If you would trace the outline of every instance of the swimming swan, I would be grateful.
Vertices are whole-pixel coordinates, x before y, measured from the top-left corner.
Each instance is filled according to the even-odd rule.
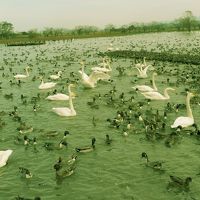
[[[157,88],[155,84],[155,77],[157,74],[158,73],[153,73],[152,78],[152,80],[153,88],[150,87],[145,85],[137,85],[133,87],[132,88],[136,90],[138,90],[142,92],[150,92],[157,91]]]
[[[177,128],[179,126],[184,127],[182,128],[190,126],[194,124],[194,120],[192,112],[190,105],[190,98],[194,96],[195,95],[189,92],[187,94],[186,101],[187,117],[183,117],[183,116],[177,118],[171,126],[171,128]]]
[[[70,108],[66,107],[54,108],[52,108],[53,112],[54,112],[60,116],[64,116],[68,117],[72,116],[76,116],[76,111],[74,109],[72,100],[72,96],[71,87],[75,86],[72,84],[70,84],[68,88],[69,92],[69,100]]]
[[[84,64],[85,63],[81,62],[82,68],[82,70],[79,70],[80,75],[81,73],[82,82],[85,87],[92,88],[96,87],[96,85],[97,81],[101,79],[102,80],[106,80],[110,79],[110,75],[106,74],[107,73],[97,71],[93,71],[89,77],[84,71]]]
[[[100,63],[99,66],[101,67],[96,67],[90,68],[94,71],[98,71],[101,72],[108,73],[112,71],[112,69],[108,60],[104,59],[103,58],[103,63]]]
[[[48,82],[44,83],[43,78],[42,81],[40,85],[39,84],[39,89],[44,90],[45,89],[49,89],[55,87],[56,83],[52,82]]]
[[[144,68],[140,67],[142,68],[136,67],[136,69],[137,69],[139,73],[138,78],[147,78],[148,76],[147,75],[147,71],[150,66],[149,64],[148,66],[147,66]]]
[[[28,71],[30,67],[29,66],[25,68],[26,74],[27,75],[22,74],[18,74],[14,76],[14,78],[19,79],[23,79],[29,77],[29,72]]]
[[[145,56],[144,59],[143,63],[137,63],[136,65],[136,69],[137,69],[139,73],[138,77],[141,78],[147,78],[148,76],[147,75],[147,71],[150,66],[151,68],[151,65],[147,65],[145,60]]]
[[[148,92],[140,93],[145,96],[145,98],[153,100],[166,100],[170,99],[170,95],[169,97],[168,92],[169,90],[173,91],[176,89],[170,88],[166,88],[164,91],[164,95],[163,95],[158,92]]]
[[[55,80],[59,79],[62,73],[62,71],[60,71],[56,74],[58,75],[50,75],[50,78],[54,80]]]
[[[59,93],[58,93],[54,95],[50,95],[45,99],[52,100],[69,100],[69,96],[65,94]],[[75,98],[75,94],[72,92],[71,91],[72,98]],[[70,85],[69,84],[68,88],[68,92],[72,90],[69,89]]]
[[[6,165],[7,163],[8,158],[9,158],[13,151],[11,150],[7,150],[3,151],[0,151],[0,167],[2,167]]]

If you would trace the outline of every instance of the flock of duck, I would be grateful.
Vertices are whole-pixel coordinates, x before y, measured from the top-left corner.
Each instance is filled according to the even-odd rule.
[[[175,144],[181,132],[182,132],[189,127],[196,129],[190,134],[200,137],[200,132],[193,116],[190,101],[191,98],[198,95],[188,91],[186,93],[186,104],[182,108],[186,108],[187,114],[186,116],[180,116],[174,120],[173,124],[171,124],[172,132],[171,134],[162,134],[166,128],[167,120],[167,115],[174,110],[178,110],[181,104],[172,105],[169,101],[170,97],[168,91],[176,92],[176,90],[170,86],[164,89],[163,94],[159,92],[156,83],[156,77],[160,71],[156,66],[148,65],[144,57],[143,63],[135,63],[135,66],[131,70],[137,70],[138,74],[136,80],[142,80],[148,78],[148,71],[158,71],[152,73],[152,87],[148,85],[132,85],[131,98],[127,100],[123,91],[117,98],[116,93],[117,91],[115,86],[107,93],[94,96],[92,102],[86,102],[93,109],[99,109],[98,101],[105,101],[107,106],[117,108],[117,116],[112,119],[106,119],[110,127],[115,128],[121,131],[126,138],[132,130],[136,132],[139,130],[134,129],[134,121],[141,123],[141,128],[148,140],[154,140],[154,138],[165,139],[165,144],[170,147]],[[68,94],[65,94],[54,89],[57,83],[53,81],[62,79],[63,71],[59,70],[56,74],[49,75],[50,82],[44,82],[43,78],[44,74],[40,71],[41,84],[38,86],[38,90],[48,90],[47,95],[45,99],[51,101],[69,101],[69,107],[52,107],[52,111],[58,115],[64,117],[75,117],[77,113],[73,104],[73,100],[78,96],[71,89],[80,84],[85,88],[89,88],[93,90],[99,85],[103,83],[108,84],[113,84],[112,76],[111,59],[103,58],[103,62],[90,69],[92,72],[88,75],[85,71],[85,61],[80,62],[81,69],[79,71],[70,73],[71,79],[68,80]],[[73,153],[69,159],[64,159],[60,156],[53,167],[55,171],[57,179],[61,179],[72,175],[76,168],[78,154],[90,152],[95,150],[96,137],[93,137],[90,146],[76,147]],[[21,135],[16,138],[15,143],[18,144],[22,143],[26,147],[30,145],[34,146],[35,151],[37,151],[37,138],[30,139],[26,134],[34,131],[33,127],[26,125],[18,114],[16,106],[13,111],[8,114],[21,125],[18,129]],[[184,190],[189,190],[189,184],[192,180],[192,177],[181,178],[170,175],[170,181],[168,185],[169,190],[171,187],[180,188]],[[146,114],[142,113],[142,107],[147,105],[147,108],[152,101],[167,101],[163,115],[160,114],[158,110],[155,114],[150,106],[146,111]],[[12,76],[16,81],[11,80],[9,84],[16,84],[20,86],[25,80],[30,79],[31,67],[25,67],[26,74],[17,74]],[[58,146],[48,142],[43,145],[48,150],[61,149],[68,146],[67,137],[70,131],[65,131],[63,137]],[[158,161],[149,161],[149,159],[146,152],[142,152],[140,156],[146,160],[146,166],[156,170],[162,171],[162,162]],[[8,163],[9,159],[13,152],[11,149],[0,151],[0,167],[4,167]],[[23,177],[30,179],[32,176],[31,172],[27,169],[23,167],[19,167],[19,170]],[[38,102],[41,99],[39,92],[32,100],[34,104],[33,110],[35,113],[39,109]],[[106,134],[105,141],[107,145],[111,145],[112,141],[108,133]],[[48,137],[53,137],[57,136],[57,132],[52,131],[45,134]],[[21,100],[23,104],[27,104],[25,95],[21,95]],[[139,97],[139,93],[144,96],[145,100],[138,102],[136,97],[142,98],[142,96]],[[4,97],[8,99],[13,98],[12,92],[9,94],[5,94]],[[96,126],[95,116],[93,118],[93,125]],[[24,199],[19,196],[15,199]],[[109,51],[113,50],[111,44]],[[40,197],[36,197],[35,199],[40,199]],[[35,75],[32,80],[36,79]],[[4,64],[8,61],[4,60]],[[5,75],[3,72],[3,78]]]

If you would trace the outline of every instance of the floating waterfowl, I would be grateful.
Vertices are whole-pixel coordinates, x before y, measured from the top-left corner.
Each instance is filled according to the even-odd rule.
[[[153,100],[166,100],[170,99],[170,96],[168,95],[168,91],[173,91],[176,89],[170,88],[166,88],[164,91],[164,95],[163,95],[158,92],[142,92],[141,94],[145,96],[145,98]]]
[[[83,85],[88,88],[92,88],[96,87],[97,81],[100,80],[106,80],[110,79],[110,75],[107,74],[103,72],[93,71],[90,75],[89,77],[84,71],[84,64],[85,63],[81,62],[82,68],[81,72],[79,69],[79,72],[81,75]]]
[[[23,167],[19,167],[19,172],[21,173],[22,177],[27,178],[27,179],[32,178],[32,174],[31,173],[28,169]]]
[[[176,187],[180,189],[189,189],[189,185],[192,181],[192,178],[190,177],[188,177],[184,179],[180,178],[176,176],[172,176],[170,175],[171,182],[169,182],[168,187],[168,188],[172,187]]]
[[[145,60],[145,56],[144,59],[143,64],[139,63],[136,64],[136,69],[137,69],[139,73],[138,78],[147,78],[148,77],[147,72],[148,68],[152,65],[147,65]]]
[[[195,95],[189,92],[187,94],[186,101],[187,117],[182,117],[182,116],[177,118],[171,126],[171,128],[177,128],[179,126],[184,127],[182,128],[188,127],[194,124],[194,119],[190,105],[190,98],[191,98]]]
[[[71,94],[68,95],[60,93],[54,94],[55,95],[50,95],[45,99],[56,101],[54,100],[59,100],[64,101],[65,100],[69,100],[69,95],[71,95],[73,99],[74,97],[75,99],[75,95],[72,91],[71,93],[71,88],[72,84],[69,84],[68,88],[68,92]]]
[[[42,81],[38,88],[41,90],[50,89],[54,87],[56,86],[54,85],[58,84],[53,82],[48,82],[44,83],[43,78]]]
[[[146,166],[151,167],[151,168],[160,170],[162,167],[162,163],[164,163],[160,161],[156,161],[150,162],[148,157],[146,153],[144,151],[141,156],[141,157],[146,159]]]
[[[94,71],[108,73],[112,71],[112,69],[108,60],[104,59],[103,58],[103,63],[99,64],[100,67],[96,67],[90,68]]]
[[[152,78],[152,80],[153,88],[150,87],[145,85],[137,85],[133,87],[132,88],[136,90],[138,90],[142,92],[152,92],[157,91],[157,88],[155,84],[155,77],[157,74],[158,73],[153,73]]]
[[[74,172],[75,167],[74,163],[75,161],[71,164],[68,162],[64,163],[66,162],[63,162],[62,158],[60,156],[58,161],[54,166],[55,171],[56,169],[56,174],[57,178],[63,178],[71,176]]]
[[[62,73],[62,71],[60,71],[56,74],[58,75],[50,75],[50,77],[52,80],[56,80],[60,78]]]
[[[72,100],[72,96],[70,88],[74,86],[73,84],[70,84],[69,89],[68,87],[69,91],[69,101],[70,107],[68,108],[69,107],[64,107],[52,108],[53,112],[54,112],[60,116],[70,117],[75,116],[76,116],[76,112],[74,108]]]
[[[108,134],[106,134],[106,138],[105,142],[108,146],[109,145],[112,143],[112,138],[111,140]]]
[[[22,74],[18,74],[13,77],[16,79],[24,79],[28,77],[29,77],[29,71],[27,71],[31,68],[29,66],[25,68],[26,74],[27,75]]]
[[[78,152],[84,153],[89,152],[90,152],[94,150],[95,150],[95,145],[96,139],[94,138],[92,138],[92,142],[91,146],[83,147],[78,147],[74,149]]]

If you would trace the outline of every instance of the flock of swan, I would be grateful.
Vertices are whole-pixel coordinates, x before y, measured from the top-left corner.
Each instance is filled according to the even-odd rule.
[[[99,80],[106,80],[106,81],[111,79],[111,75],[112,69],[110,65],[110,61],[104,58],[102,63],[101,63],[96,67],[91,68],[92,71],[90,75],[87,75],[84,70],[85,67],[84,62],[81,62],[81,68],[78,72],[80,75],[83,86],[87,88],[91,88],[91,89],[96,87]],[[72,117],[77,115],[73,105],[73,99],[76,95],[70,90],[76,85],[72,84],[68,84],[68,94],[58,93],[46,97],[47,100],[56,101],[69,101],[69,107],[52,107],[52,111],[56,113],[57,115],[65,117]],[[156,71],[152,73],[152,87],[145,85],[136,85],[132,87],[134,90],[138,91],[147,99],[159,101],[168,100],[171,98],[168,94],[168,91],[173,91],[176,89],[170,88],[165,88],[162,95],[158,90],[155,83],[155,78],[157,75]],[[190,92],[187,93],[186,102],[187,116],[181,116],[177,118],[171,126],[171,128],[175,128],[180,127],[185,128],[190,126],[194,124],[194,119],[190,105],[190,99],[195,95]],[[150,66],[146,64],[145,57],[144,62],[136,64],[136,68],[139,73],[138,77],[143,79],[148,77],[147,75],[147,71]],[[3,151],[0,151],[0,168],[6,165],[8,159],[11,155],[13,151],[11,150],[7,150]],[[55,82],[44,82],[42,77],[41,83],[38,88],[41,90],[51,89],[55,87],[57,83]],[[25,67],[26,74],[18,74],[13,77],[17,80],[25,79],[29,77],[29,71],[30,67]],[[57,80],[61,78],[62,72],[63,71],[59,71],[56,75],[50,75],[50,79]]]

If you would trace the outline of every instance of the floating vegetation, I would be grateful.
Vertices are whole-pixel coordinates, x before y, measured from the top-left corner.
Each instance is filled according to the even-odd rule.
[[[143,50],[138,51],[130,50],[121,50],[117,51],[110,51],[105,53],[101,53],[98,55],[103,56],[108,56],[114,58],[121,58],[138,59],[142,59],[145,57],[149,60],[155,60],[159,61],[180,63],[189,64],[199,65],[200,63],[200,56],[198,55],[182,54],[178,54],[167,52],[155,52]]]

